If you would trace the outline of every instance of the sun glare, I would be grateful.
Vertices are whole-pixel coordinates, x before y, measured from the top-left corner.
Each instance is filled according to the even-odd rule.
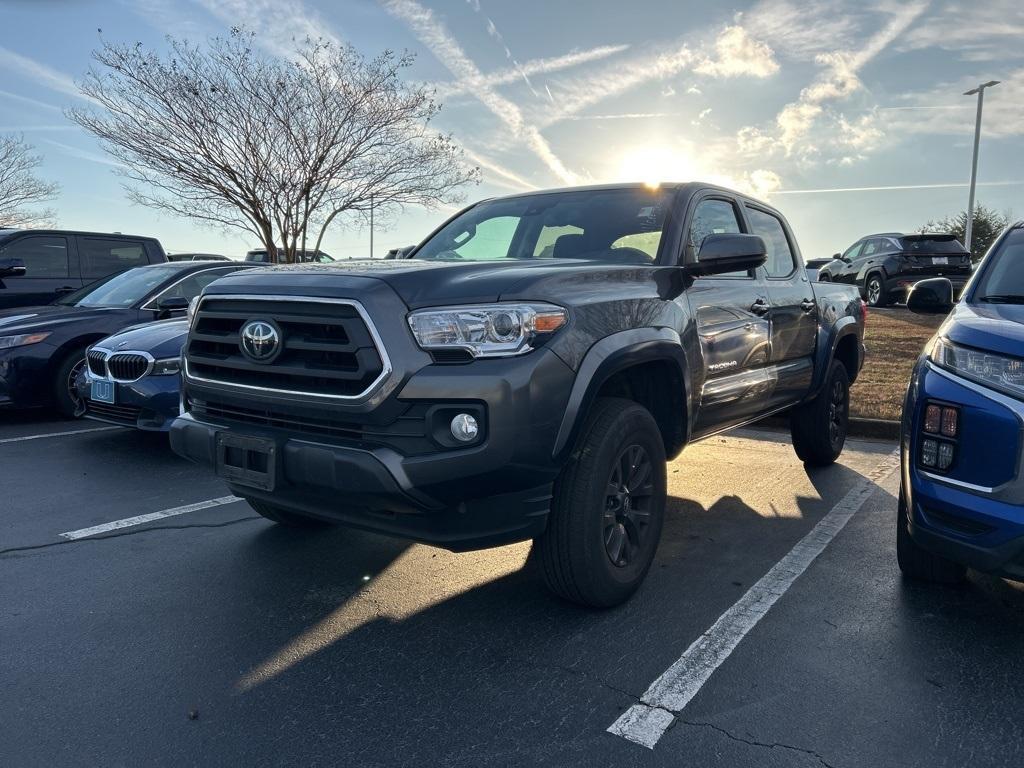
[[[695,177],[695,163],[688,153],[676,147],[649,144],[629,149],[620,158],[616,175],[618,181],[639,181],[651,186],[656,186],[661,182],[690,180]]]

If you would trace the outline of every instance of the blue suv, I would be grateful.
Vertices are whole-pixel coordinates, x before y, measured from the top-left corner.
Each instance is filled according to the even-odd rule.
[[[897,549],[900,568],[907,577],[947,583],[962,581],[967,567],[1024,581],[1024,467],[1021,460],[1024,441],[1024,222],[1018,222],[1000,235],[969,282],[959,303],[953,304],[953,285],[944,277],[917,282],[908,299],[908,308],[916,313],[949,314],[915,366],[904,406],[901,441],[902,470],[897,533]]]

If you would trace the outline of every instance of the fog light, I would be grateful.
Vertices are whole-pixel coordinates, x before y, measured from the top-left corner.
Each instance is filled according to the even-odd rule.
[[[924,466],[931,467],[935,467],[937,463],[938,453],[938,441],[930,439],[924,439],[921,444],[921,462]]]
[[[949,407],[942,408],[942,420],[941,431],[942,435],[949,437],[956,437],[958,429],[958,413],[957,409]]]
[[[934,434],[938,434],[940,430],[940,423],[942,416],[942,410],[939,405],[930,404],[926,407],[924,423],[924,431]]]
[[[450,426],[453,437],[462,442],[470,442],[476,439],[479,432],[479,427],[477,421],[472,415],[465,413],[460,413],[453,418]]]
[[[947,470],[952,465],[954,454],[954,448],[952,444],[943,442],[938,445],[938,468],[942,470]]]

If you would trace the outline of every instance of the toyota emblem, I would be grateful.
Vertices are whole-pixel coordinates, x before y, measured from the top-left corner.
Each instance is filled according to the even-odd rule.
[[[269,363],[277,356],[281,349],[281,335],[275,324],[269,321],[256,319],[247,322],[242,326],[239,345],[243,355],[256,362]]]

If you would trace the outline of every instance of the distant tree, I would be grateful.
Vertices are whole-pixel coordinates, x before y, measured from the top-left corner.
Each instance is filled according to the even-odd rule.
[[[1000,213],[979,204],[974,209],[972,229],[972,260],[976,261],[980,259],[1003,229],[1009,224],[1010,212]],[[966,231],[967,213],[965,209],[958,214],[926,223],[919,231],[924,232],[948,232],[953,234],[963,243]]]
[[[130,198],[137,203],[219,227],[242,229],[258,237],[274,261],[292,262],[314,237],[318,247],[328,226],[339,217],[359,219],[373,204],[375,213],[387,215],[409,204],[430,206],[457,199],[458,187],[478,179],[479,170],[465,166],[455,141],[430,129],[430,122],[440,109],[428,88],[403,82],[400,75],[412,63],[411,55],[388,52],[368,61],[351,47],[318,40],[297,43],[294,61],[282,61],[259,52],[249,32],[234,28],[227,38],[212,38],[203,47],[169,37],[165,56],[144,49],[142,45],[104,45],[92,54],[96,63],[78,87],[97,106],[69,110],[68,117],[101,140],[105,149],[121,164]]]
[[[33,207],[54,199],[59,191],[59,185],[41,180],[35,175],[35,171],[41,164],[42,158],[33,152],[33,147],[25,142],[22,136],[0,136],[0,227],[16,228],[53,225],[54,211],[47,209],[37,209]]]

